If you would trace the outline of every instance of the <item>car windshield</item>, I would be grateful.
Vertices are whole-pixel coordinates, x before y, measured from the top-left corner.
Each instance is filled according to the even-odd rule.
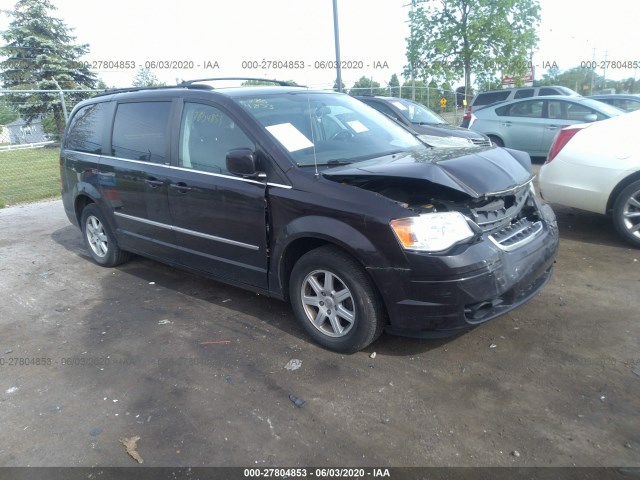
[[[400,111],[403,116],[412,123],[421,124],[444,124],[448,123],[444,119],[434,112],[417,103],[403,99],[394,99],[392,102]]]
[[[297,91],[282,93],[245,96],[237,99],[238,103],[258,121],[288,152],[298,166],[349,163],[402,152],[426,148],[415,136],[380,113],[347,95],[327,92]]]

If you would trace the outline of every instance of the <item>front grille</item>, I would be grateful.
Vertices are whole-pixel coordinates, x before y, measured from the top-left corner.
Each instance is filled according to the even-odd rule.
[[[497,246],[504,250],[509,251],[520,247],[534,239],[537,234],[541,232],[543,227],[541,221],[532,222],[526,218],[522,218],[492,234],[489,237]]]
[[[526,184],[513,192],[491,199],[483,205],[471,209],[471,214],[474,220],[484,232],[492,233],[508,225],[519,215],[531,194],[530,185]]]

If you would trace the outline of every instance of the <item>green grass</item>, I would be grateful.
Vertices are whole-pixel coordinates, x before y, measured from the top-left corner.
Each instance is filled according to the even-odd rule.
[[[0,151],[0,208],[10,205],[48,198],[59,197],[61,188],[59,173],[59,148],[37,148],[39,149],[4,151]]]

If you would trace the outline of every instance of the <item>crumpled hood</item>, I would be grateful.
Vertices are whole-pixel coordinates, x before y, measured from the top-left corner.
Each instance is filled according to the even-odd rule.
[[[493,193],[509,190],[524,184],[532,178],[530,157],[527,153],[515,150],[493,147],[477,147],[468,149],[426,149],[414,152],[405,152],[355,163],[350,165],[332,168],[323,171],[322,175],[335,181],[356,177],[393,177],[421,179],[460,191],[477,198]]]

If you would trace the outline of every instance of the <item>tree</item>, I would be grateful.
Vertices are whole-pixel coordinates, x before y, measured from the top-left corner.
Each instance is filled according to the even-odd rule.
[[[408,39],[407,56],[409,63],[405,70],[405,75],[413,74],[426,80],[431,77],[450,82],[464,77],[467,96],[470,92],[472,72],[480,80],[495,77],[498,72],[521,80],[529,69],[531,53],[538,41],[536,30],[540,20],[540,9],[538,0],[426,0],[420,3],[412,0],[413,7],[410,13],[411,34]]]
[[[145,87],[162,86],[166,86],[166,83],[160,82],[157,76],[152,72],[148,68],[140,67],[135,76],[131,84],[135,87]]]
[[[17,119],[18,117],[11,105],[4,96],[0,98],[0,125],[5,125],[10,123]],[[4,140],[0,137],[0,143]]]
[[[72,30],[65,25],[63,21],[52,16],[50,12],[56,9],[49,0],[19,0],[11,11],[5,11],[12,19],[7,29],[1,34],[6,44],[0,48],[0,56],[5,57],[4,61],[0,62],[0,79],[5,89],[46,90],[69,89],[94,89],[97,80],[86,64],[78,60],[89,52],[88,45],[74,45],[75,37],[71,35]],[[15,111],[29,123],[37,118],[41,118],[49,114],[53,116],[57,135],[63,134],[65,123],[63,109],[59,93],[7,94],[9,101],[15,105]],[[80,92],[66,96],[66,100],[70,105],[91,95]]]
[[[587,94],[594,93],[604,87],[604,81],[603,77],[596,74],[593,70],[580,67],[576,67],[554,75],[553,80],[553,85],[565,86],[581,94]],[[546,78],[543,74],[543,80]],[[590,88],[593,83],[593,89]]]
[[[363,76],[355,82],[352,88],[349,92],[350,95],[361,95],[365,94],[374,95],[384,95],[384,89],[380,88],[380,84],[372,79]]]
[[[388,85],[390,92],[390,96],[397,97],[401,96],[400,95],[400,83],[397,75],[393,74],[388,83]]]
[[[334,91],[338,91],[338,82],[337,77],[335,81],[334,80],[333,89]],[[345,91],[345,86],[344,82],[341,81],[340,86],[340,91],[343,92]]]

